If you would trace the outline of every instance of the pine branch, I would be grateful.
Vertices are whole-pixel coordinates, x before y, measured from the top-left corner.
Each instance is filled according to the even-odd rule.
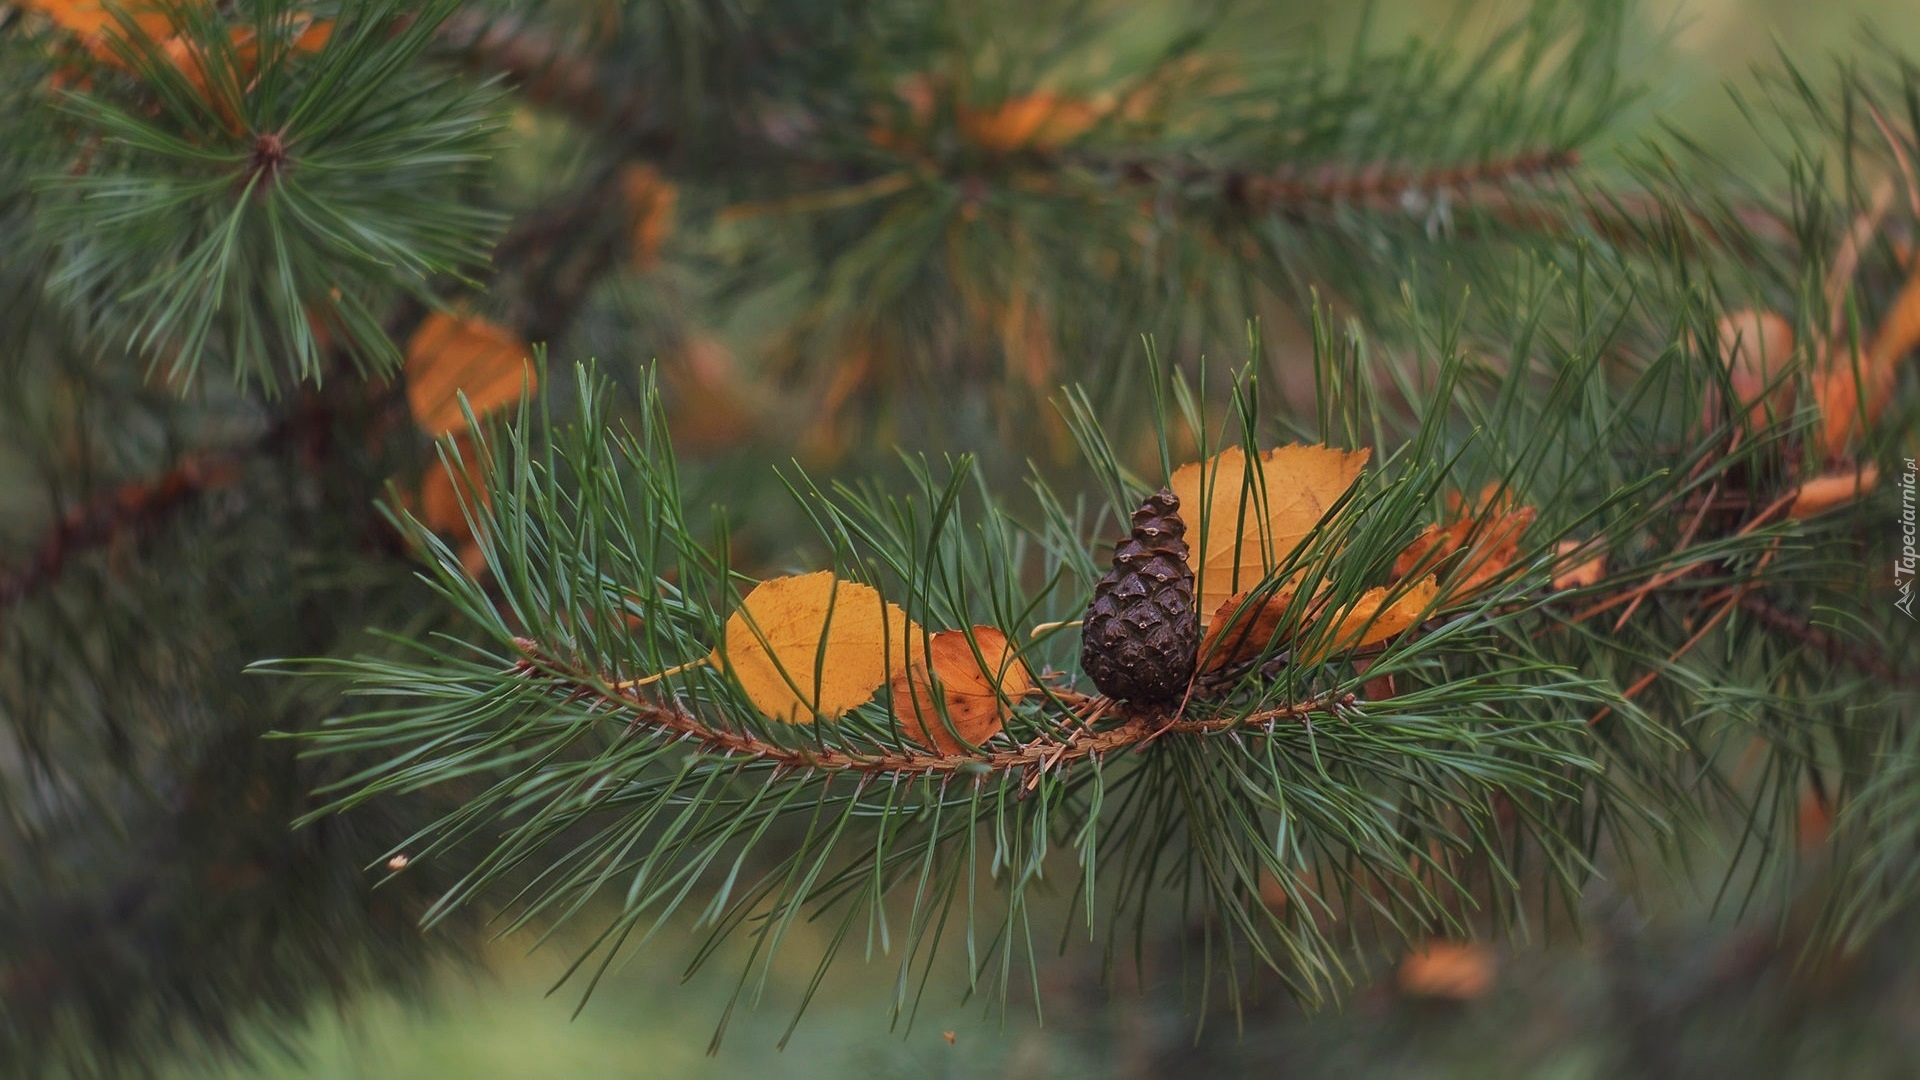
[[[1807,619],[1782,610],[1766,597],[1749,593],[1740,597],[1739,606],[1771,629],[1786,634],[1818,652],[1831,662],[1852,668],[1880,680],[1888,686],[1920,689],[1920,671],[1902,671],[1882,652],[1859,640],[1845,641],[1817,626]]]
[[[1123,179],[1136,184],[1172,184],[1184,189],[1200,188],[1238,209],[1286,214],[1334,203],[1360,204],[1378,209],[1405,209],[1412,198],[1424,204],[1440,197],[1471,204],[1492,189],[1545,184],[1580,167],[1579,151],[1571,148],[1546,148],[1462,164],[1412,170],[1393,162],[1330,162],[1307,168],[1286,165],[1272,170],[1175,165],[1135,157],[1109,161],[1094,156],[1067,156],[1063,160],[1114,169]]]
[[[20,565],[0,576],[0,618],[12,606],[55,581],[70,560],[96,548],[112,545],[132,533],[152,529],[170,515],[205,494],[238,483],[245,453],[203,454],[190,455],[155,477],[127,482],[63,513]]]
[[[1351,692],[1327,692],[1308,702],[1204,719],[1184,718],[1179,711],[1125,711],[1122,723],[1100,730],[1085,728],[1060,739],[1045,735],[1010,749],[996,749],[984,754],[939,754],[909,748],[895,753],[857,753],[781,745],[744,731],[713,725],[679,708],[651,701],[607,674],[584,671],[552,658],[536,641],[517,637],[514,642],[526,656],[516,666],[521,672],[542,674],[569,698],[593,698],[631,716],[634,724],[655,726],[678,733],[715,752],[773,764],[784,769],[900,776],[949,776],[962,772],[1024,772],[1030,776],[1084,759],[1135,750],[1166,736],[1216,734],[1244,728],[1267,728],[1284,721],[1308,722],[1315,714],[1337,715],[1358,702]],[[1070,690],[1049,688],[1033,694],[1065,707],[1075,720],[1089,724],[1118,703]]]

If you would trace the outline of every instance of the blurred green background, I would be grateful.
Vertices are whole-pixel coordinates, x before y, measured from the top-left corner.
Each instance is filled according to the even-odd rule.
[[[580,943],[561,935],[535,950],[531,935],[499,939],[469,966],[447,967],[424,1002],[369,995],[296,1031],[256,1029],[245,1038],[255,1055],[245,1064],[176,1065],[175,1077],[582,1077],[881,1076],[1132,1077],[1241,1075],[1518,1076],[1706,1075],[1909,1076],[1920,1072],[1920,981],[1908,973],[1904,947],[1841,963],[1800,954],[1793,926],[1743,925],[1711,909],[1712,869],[1693,882],[1665,883],[1654,892],[1675,897],[1671,909],[1648,913],[1604,892],[1590,898],[1591,932],[1582,940],[1496,947],[1491,989],[1467,1002],[1397,992],[1388,958],[1376,957],[1377,984],[1356,989],[1340,1008],[1306,1017],[1277,991],[1242,1018],[1177,997],[1179,954],[1176,926],[1141,974],[1123,969],[1103,986],[1096,949],[1074,948],[1043,973],[1045,1016],[1017,989],[1003,1015],[991,994],[964,1001],[965,967],[950,956],[944,979],[936,975],[913,1026],[888,1030],[885,1007],[896,968],[882,955],[863,965],[852,949],[835,968],[784,1050],[778,1049],[820,950],[796,941],[769,979],[761,1005],[734,1012],[722,1048],[709,1057],[708,1043],[739,977],[742,943],[683,982],[697,938],[666,934],[629,954],[575,1017],[583,985],[578,979],[549,994]],[[1725,87],[1780,50],[1814,71],[1873,42],[1920,55],[1920,7],[1908,0],[1646,0],[1641,6],[1649,50],[1638,73],[1654,91],[1645,108],[1731,160],[1761,168],[1767,160]],[[1375,32],[1433,35],[1459,17],[1456,4],[1400,0],[1380,5]],[[1270,3],[1275,21],[1351,25],[1357,4]],[[1480,4],[1463,26],[1491,25],[1497,5]]]

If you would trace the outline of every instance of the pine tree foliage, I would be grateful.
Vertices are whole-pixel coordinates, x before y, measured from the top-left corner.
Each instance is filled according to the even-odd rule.
[[[1817,873],[1828,939],[1861,944],[1915,897],[1912,623],[1895,609],[1902,462],[1913,457],[1920,71],[1879,53],[1816,76],[1784,57],[1745,100],[1783,180],[1746,177],[1674,131],[1642,129],[1637,18],[1620,0],[1530,0],[1494,33],[1423,42],[1278,29],[1268,8],[706,0],[520,5],[34,0],[0,9],[0,493],[7,511],[0,567],[1,1065],[110,1072],[371,981],[404,986],[474,912],[511,929],[593,928],[577,991],[655,935],[698,929],[702,965],[746,943],[736,1001],[753,1001],[802,920],[831,927],[821,973],[847,949],[896,969],[892,1014],[907,1024],[925,993],[1039,998],[1039,961],[1065,946],[1129,964],[1170,924],[1189,928],[1194,999],[1238,1011],[1265,981],[1321,1001],[1360,979],[1366,953],[1441,936],[1560,933],[1597,876],[1636,886],[1688,872],[1732,909],[1774,910]],[[1280,642],[1201,676],[1179,704],[1127,709],[1101,699],[1080,672],[1078,620],[1131,511],[1185,463],[1297,441],[1372,452],[1367,470],[1241,614],[1273,608]],[[1002,630],[1035,682],[984,741],[964,738],[951,697],[931,695],[949,745],[902,722],[897,688],[837,717],[782,724],[760,711],[724,644],[756,582],[820,569],[876,589],[921,631]],[[490,320],[553,355],[510,423],[468,415],[436,449],[409,419],[410,344],[430,312]],[[1531,515],[1495,574],[1467,587],[1461,557],[1399,567],[1411,543],[1499,504]],[[1410,596],[1428,571],[1441,582],[1410,628],[1364,646],[1328,613]],[[760,443],[751,466],[712,460],[716,447]],[[1809,806],[1834,825],[1815,859]],[[936,976],[957,955],[971,974],[962,988]]]

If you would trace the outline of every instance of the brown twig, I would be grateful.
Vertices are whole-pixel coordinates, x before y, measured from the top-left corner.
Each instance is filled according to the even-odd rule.
[[[70,559],[87,551],[109,545],[135,530],[151,527],[175,509],[202,493],[234,484],[240,476],[239,458],[229,454],[199,454],[186,457],[157,476],[131,481],[66,510],[20,565],[0,576],[0,613],[57,579]]]
[[[1885,656],[1861,646],[1849,644],[1814,625],[1808,620],[1781,610],[1761,596],[1749,594],[1740,598],[1740,607],[1771,629],[1793,636],[1837,664],[1843,664],[1893,685],[1920,688],[1920,673],[1901,673]]]
[[[1270,726],[1281,721],[1306,721],[1314,714],[1337,710],[1356,703],[1351,693],[1329,694],[1309,701],[1238,716],[1190,719],[1135,712],[1115,726],[1099,731],[1077,729],[1064,739],[1041,737],[1014,747],[973,755],[945,755],[911,748],[866,753],[783,745],[743,731],[713,726],[675,706],[648,700],[635,688],[620,689],[618,679],[564,664],[545,654],[537,642],[516,638],[522,672],[544,675],[570,697],[594,698],[628,714],[631,726],[664,729],[696,742],[711,752],[754,758],[785,769],[872,774],[947,776],[983,768],[992,772],[1021,771],[1037,775],[1082,759],[1132,750],[1156,736],[1169,733],[1197,735]],[[1074,693],[1071,700],[1080,705],[1104,700]]]
[[[1357,168],[1349,164],[1330,164],[1308,171],[1285,168],[1264,176],[1229,175],[1224,190],[1230,200],[1258,207],[1340,202],[1397,203],[1408,198],[1540,182],[1578,167],[1578,153],[1570,149],[1547,149],[1462,165],[1408,171],[1377,163]]]
[[[1410,197],[1463,192],[1539,182],[1577,167],[1577,151],[1551,148],[1468,164],[1409,170],[1382,163],[1330,163],[1307,169],[1287,167],[1264,173],[1240,169],[1218,169],[1195,165],[1174,165],[1138,159],[1114,161],[1076,157],[1066,159],[1093,166],[1115,167],[1123,179],[1133,183],[1173,182],[1182,185],[1215,189],[1231,204],[1247,209],[1270,210],[1340,203],[1397,204]]]

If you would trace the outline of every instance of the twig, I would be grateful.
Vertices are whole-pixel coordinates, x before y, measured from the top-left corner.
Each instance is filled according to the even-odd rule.
[[[1920,687],[1920,672],[1902,673],[1883,655],[1859,645],[1850,645],[1800,617],[1778,609],[1761,596],[1749,594],[1741,598],[1740,607],[1770,628],[1793,636],[1820,652],[1833,662],[1847,665],[1890,684],[1908,687]]]
[[[240,459],[232,454],[192,454],[155,477],[131,481],[65,511],[21,565],[0,576],[0,613],[57,579],[71,557],[109,545],[133,530],[151,526],[199,494],[236,483],[240,475]]]
[[[1286,168],[1265,176],[1229,176],[1224,191],[1230,200],[1257,206],[1342,202],[1397,203],[1410,197],[1510,185],[1537,183],[1578,167],[1578,153],[1570,149],[1547,149],[1473,163],[1424,170],[1404,171],[1378,163],[1356,169],[1350,165],[1327,165],[1308,173]]]
[[[648,700],[631,688],[623,689],[610,677],[565,665],[546,655],[535,641],[516,638],[515,643],[522,653],[521,670],[543,674],[570,696],[595,698],[630,714],[630,727],[655,727],[678,734],[718,753],[751,757],[786,769],[902,775],[951,775],[965,771],[1041,771],[1085,758],[1134,749],[1157,734],[1208,734],[1239,728],[1259,728],[1281,720],[1305,720],[1316,712],[1325,712],[1356,701],[1351,693],[1328,694],[1313,700],[1239,716],[1175,720],[1166,715],[1135,713],[1116,726],[1102,731],[1077,730],[1063,740],[1045,736],[1012,748],[979,755],[945,755],[913,749],[866,753],[787,746],[742,731],[712,726],[680,708]]]
[[[1193,165],[1175,165],[1136,158],[1111,160],[1075,155],[1063,159],[1083,166],[1115,168],[1123,180],[1137,184],[1170,181],[1183,186],[1211,188],[1233,205],[1262,210],[1344,203],[1397,204],[1410,197],[1538,182],[1578,166],[1577,151],[1551,148],[1468,164],[1409,171],[1386,163],[1328,163],[1309,169],[1286,167],[1270,172]]]

